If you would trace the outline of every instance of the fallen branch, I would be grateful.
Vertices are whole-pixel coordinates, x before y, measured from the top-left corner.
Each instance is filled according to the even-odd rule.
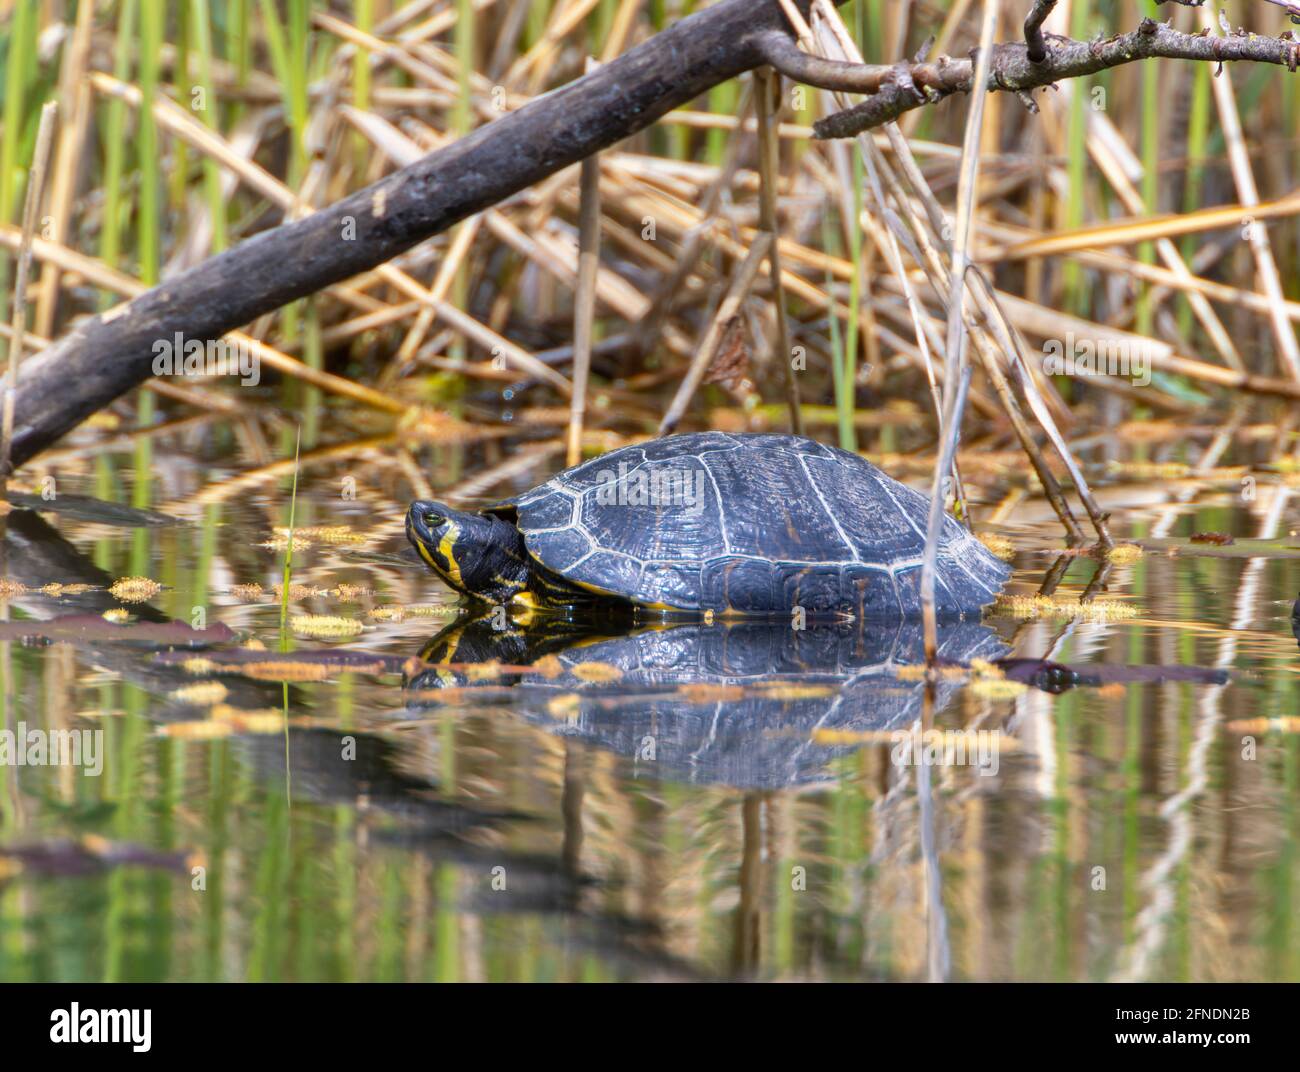
[[[724,0],[680,21],[619,58],[564,87],[544,95],[326,209],[257,236],[76,327],[70,333],[23,364],[16,393],[12,462],[22,464],[104,405],[153,376],[154,342],[182,333],[187,339],[210,341],[292,301],[378,266],[461,220],[637,132],[716,85],[764,63],[757,39],[786,25],[776,0]]]

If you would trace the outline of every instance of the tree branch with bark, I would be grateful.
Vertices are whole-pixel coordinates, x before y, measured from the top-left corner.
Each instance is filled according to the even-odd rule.
[[[989,63],[988,91],[1009,91],[1025,97],[1030,91],[1137,61],[1161,58],[1223,63],[1246,61],[1279,65],[1294,73],[1300,64],[1300,44],[1289,30],[1275,38],[1238,30],[1223,37],[1204,32],[1189,34],[1147,18],[1133,31],[1090,43],[1041,33],[1041,24],[1026,25],[1027,43],[1014,42],[996,45]],[[813,127],[818,138],[847,138],[892,121],[907,112],[971,90],[975,61],[941,56],[934,60],[906,61],[890,65],[855,65],[813,57],[801,52],[786,34],[770,31],[759,38],[758,46],[766,62],[789,77],[821,88],[869,94],[868,100],[818,121]],[[1043,59],[1033,58],[1041,47]]]

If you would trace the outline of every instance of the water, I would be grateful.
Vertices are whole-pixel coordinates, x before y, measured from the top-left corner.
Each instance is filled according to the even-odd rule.
[[[297,663],[269,668],[280,646],[280,605],[234,587],[280,581],[283,550],[260,546],[289,515],[284,470],[248,470],[161,454],[148,495],[135,487],[130,454],[65,455],[57,461],[59,511],[7,517],[4,575],[30,589],[10,594],[0,647],[7,728],[102,731],[101,774],[82,765],[0,767],[0,980],[589,980],[741,977],[767,979],[1300,979],[1300,935],[1293,924],[1300,747],[1291,605],[1300,586],[1290,487],[1264,480],[1249,502],[1232,486],[1173,488],[1105,488],[1119,535],[1157,540],[1141,559],[1111,568],[1103,597],[1132,607],[1132,617],[1098,621],[1022,620],[1006,614],[944,634],[951,658],[1050,660],[1073,668],[1051,690],[983,674],[945,677],[932,698],[910,670],[920,638],[902,633],[710,627],[622,636],[505,638],[480,624],[456,629],[452,595],[407,552],[401,528],[406,478],[386,454],[347,464],[307,460],[297,494],[298,526],[350,526],[294,551],[293,583],[310,587],[290,608],[364,623],[357,636],[291,640]],[[1016,592],[1036,592],[1062,542],[1054,524],[1024,522],[1015,525]],[[951,762],[908,762],[897,735],[918,724],[972,748]],[[60,597],[29,590],[53,582],[101,585],[140,575],[166,586],[143,603],[124,604],[100,588]],[[181,524],[134,527],[73,495],[146,504]],[[1267,547],[1190,545],[1184,537],[1202,529],[1276,538]],[[1057,593],[1082,594],[1099,563],[1070,559]],[[240,665],[188,663],[191,628]],[[116,625],[97,616],[125,606],[135,621]],[[1050,685],[1022,662],[1008,676]],[[268,651],[237,655],[253,639]]]

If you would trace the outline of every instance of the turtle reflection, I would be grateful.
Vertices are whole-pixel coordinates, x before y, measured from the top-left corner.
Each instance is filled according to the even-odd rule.
[[[762,790],[829,781],[828,761],[852,748],[821,744],[812,739],[816,730],[888,730],[908,727],[923,711],[925,685],[899,676],[899,668],[923,662],[923,628],[916,622],[883,628],[858,622],[795,630],[782,623],[748,621],[724,625],[690,623],[606,636],[494,629],[487,617],[447,628],[426,646],[421,657],[438,665],[406,680],[408,708],[417,709],[446,703],[503,702],[556,733],[578,736],[628,758],[644,776]],[[940,628],[939,658],[948,664],[1001,658],[1008,650],[991,628],[967,621]],[[937,708],[948,700],[959,683],[942,679],[936,687]]]

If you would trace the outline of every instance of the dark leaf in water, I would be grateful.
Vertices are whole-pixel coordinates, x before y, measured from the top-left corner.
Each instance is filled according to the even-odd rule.
[[[99,615],[67,615],[44,621],[0,622],[0,640],[25,640],[32,637],[69,641],[103,640],[132,641],[177,646],[200,647],[216,643],[230,643],[237,634],[222,622],[198,631],[180,621],[116,624]]]

